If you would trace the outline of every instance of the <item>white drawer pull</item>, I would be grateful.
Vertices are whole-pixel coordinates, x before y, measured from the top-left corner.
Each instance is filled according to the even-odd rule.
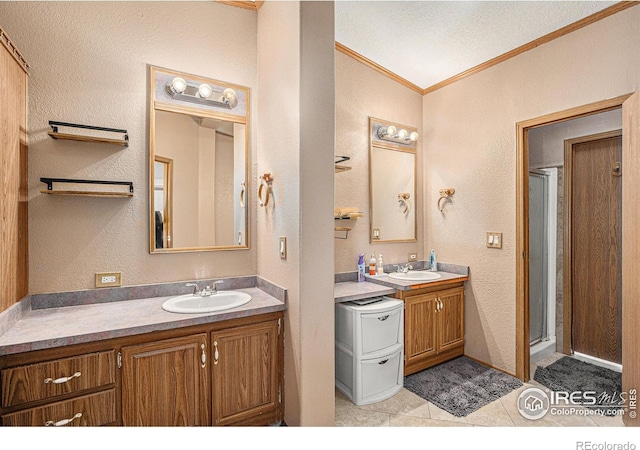
[[[386,359],[384,360],[379,362],[378,364],[381,365],[386,364],[384,363],[388,362],[388,359]]]
[[[389,317],[389,315],[385,315],[385,316],[378,317],[378,320],[383,321],[387,320]]]
[[[82,417],[82,413],[77,413],[72,417],[68,419],[64,419],[56,422],[52,421],[49,421],[45,422],[45,426],[56,426],[54,427],[64,426],[74,421],[74,420]]]
[[[67,377],[63,377],[55,379],[50,378],[46,378],[44,381],[45,384],[53,383],[54,384],[62,384],[67,382],[75,378],[77,378],[81,376],[81,372],[77,372],[72,375],[73,376]]]

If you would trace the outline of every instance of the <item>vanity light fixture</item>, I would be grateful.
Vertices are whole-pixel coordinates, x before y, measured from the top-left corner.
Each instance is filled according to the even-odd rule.
[[[387,127],[382,126],[378,128],[377,132],[377,136],[379,139],[389,141],[406,145],[416,142],[419,138],[419,134],[414,131],[410,133],[404,129],[397,130],[395,126],[391,125]]]
[[[190,84],[180,77],[175,77],[171,82],[167,83],[166,88],[167,93],[173,98],[177,100],[186,101],[194,103],[231,109],[235,108],[238,104],[236,92],[232,88],[227,88],[223,90],[216,89],[205,83],[198,85],[194,85]],[[221,92],[221,94],[217,99],[213,98],[213,92]]]

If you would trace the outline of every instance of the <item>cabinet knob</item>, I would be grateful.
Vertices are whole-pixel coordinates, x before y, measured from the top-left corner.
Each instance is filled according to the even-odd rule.
[[[201,358],[201,368],[205,368],[206,364],[206,359],[205,344],[201,344],[201,351],[202,349]]]
[[[386,359],[381,361],[377,364],[382,365],[388,362],[388,359]]]
[[[218,346],[217,341],[214,341],[214,365],[217,365],[219,361],[219,354],[217,344]]]
[[[387,320],[389,317],[388,313],[387,315],[382,316],[378,317],[378,320],[383,321]]]

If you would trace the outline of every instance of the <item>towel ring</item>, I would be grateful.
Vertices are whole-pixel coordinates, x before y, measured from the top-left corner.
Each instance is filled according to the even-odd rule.
[[[440,197],[437,203],[437,207],[440,212],[442,212],[443,211],[444,203],[447,199],[455,193],[455,189],[453,188],[448,188],[446,189],[442,189],[439,191],[440,195]]]
[[[260,181],[261,180],[258,192],[258,197],[260,206],[266,207],[268,205],[270,193],[270,183],[274,180],[270,173],[266,173],[260,177]],[[266,196],[264,201],[262,197],[265,186],[266,186]]]

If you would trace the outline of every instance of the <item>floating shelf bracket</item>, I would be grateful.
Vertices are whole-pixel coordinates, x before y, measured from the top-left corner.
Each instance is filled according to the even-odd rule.
[[[128,130],[101,127],[86,125],[54,121],[49,121],[49,125],[53,130],[47,134],[54,139],[61,139],[107,143],[120,145],[128,147],[129,143]],[[74,134],[60,133],[58,127],[67,127],[84,129],[105,132],[125,134],[124,135],[123,139],[117,139],[101,137],[81,135]]]
[[[47,185],[47,189],[40,191],[43,193],[65,195],[81,195],[92,196],[131,197],[134,192],[133,182],[125,181],[95,180],[66,179],[64,178],[40,178],[40,181]],[[58,191],[52,188],[54,183],[70,183],[85,184],[108,185],[120,185],[129,187],[129,192],[117,192],[113,191],[109,192],[93,191]]]

